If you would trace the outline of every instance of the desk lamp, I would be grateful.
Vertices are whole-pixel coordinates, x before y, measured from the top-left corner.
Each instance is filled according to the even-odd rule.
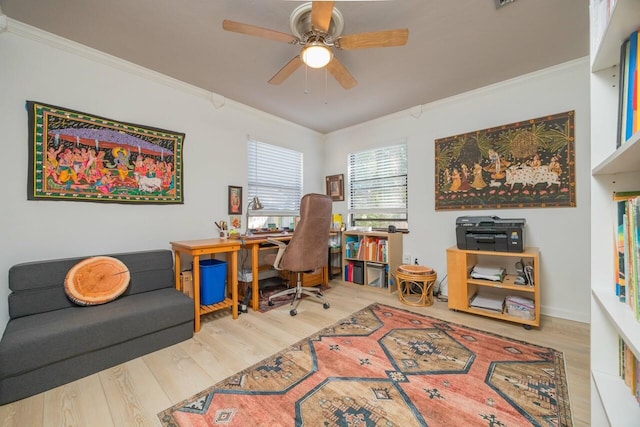
[[[260,210],[264,208],[258,197],[259,196],[254,196],[247,206],[246,221],[246,235],[250,235],[252,234],[250,230],[251,230],[249,226],[249,213],[252,209],[253,211],[257,210]]]

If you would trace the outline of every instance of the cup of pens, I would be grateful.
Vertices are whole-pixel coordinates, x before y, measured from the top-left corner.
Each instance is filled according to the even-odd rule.
[[[219,233],[219,238],[222,239],[227,239],[229,235],[228,225],[227,225],[226,221],[219,221],[214,223],[218,229]]]

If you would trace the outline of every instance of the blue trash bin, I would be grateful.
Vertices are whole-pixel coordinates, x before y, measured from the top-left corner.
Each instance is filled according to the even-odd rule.
[[[200,301],[201,305],[210,305],[222,302],[225,298],[226,292],[227,262],[215,259],[200,260]]]

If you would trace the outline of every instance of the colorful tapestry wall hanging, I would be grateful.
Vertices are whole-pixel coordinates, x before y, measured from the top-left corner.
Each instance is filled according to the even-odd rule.
[[[576,207],[575,164],[574,111],[542,117],[435,140],[435,210],[489,209],[548,207]]]
[[[29,163],[27,196],[29,200],[64,200],[145,204],[180,204],[184,203],[182,185],[183,170],[182,153],[185,134],[117,121],[33,101],[27,101],[29,133]]]

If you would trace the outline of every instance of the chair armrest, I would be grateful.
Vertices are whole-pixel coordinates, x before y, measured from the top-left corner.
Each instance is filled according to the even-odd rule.
[[[286,243],[282,241],[269,238],[267,238],[267,242],[278,246],[278,251],[276,255],[275,259],[273,263],[273,267],[277,270],[281,269],[279,267],[280,261],[285,252],[287,247]]]

